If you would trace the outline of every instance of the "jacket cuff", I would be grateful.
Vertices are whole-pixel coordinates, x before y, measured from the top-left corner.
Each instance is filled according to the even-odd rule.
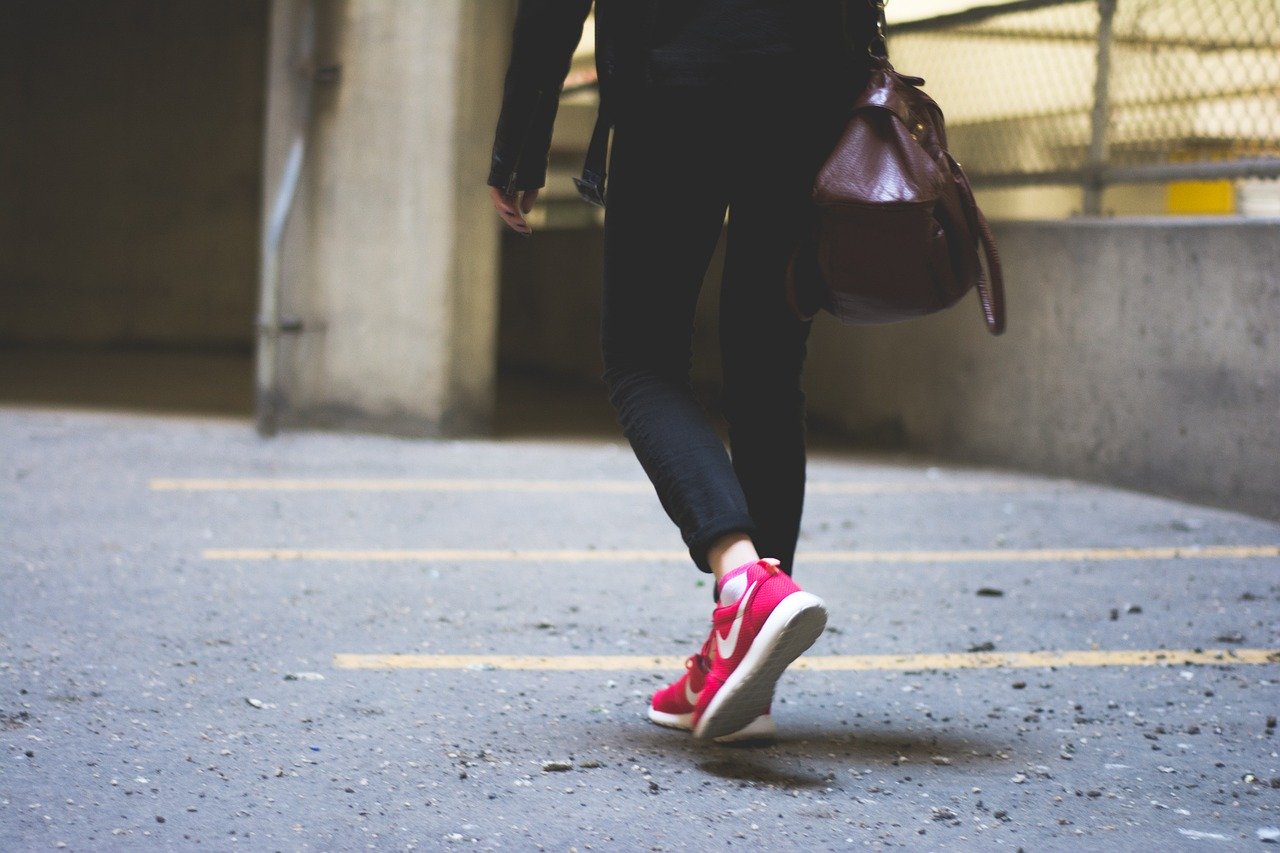
[[[536,186],[526,186],[527,180],[526,170],[522,169],[517,173],[513,163],[505,159],[500,155],[496,153],[492,156],[491,165],[486,183],[490,186],[498,188],[509,194],[519,190],[539,188],[544,184],[540,183]]]
[[[545,184],[551,135],[558,104],[559,86],[535,89],[509,73],[505,86],[503,101],[493,143],[489,183],[509,191],[539,188]]]
[[[492,156],[490,169],[487,181],[488,185],[502,189],[505,193],[510,194],[516,191],[542,188],[546,183],[547,162],[538,163],[535,158],[523,157],[517,170],[513,160],[508,159],[496,151]],[[526,162],[532,159],[535,162]]]

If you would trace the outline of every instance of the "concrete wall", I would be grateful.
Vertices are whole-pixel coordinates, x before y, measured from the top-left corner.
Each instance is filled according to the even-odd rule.
[[[0,6],[0,298],[0,343],[150,344],[247,349],[251,346],[256,291],[259,185],[267,5],[259,0],[6,0]]]
[[[302,333],[282,339],[276,373],[281,424],[371,429],[409,434],[484,432],[491,416],[497,327],[498,227],[485,187],[492,134],[500,101],[514,4],[457,0],[323,0],[317,3],[318,61],[341,64],[341,82],[316,90],[303,179],[285,244],[281,291],[282,314],[302,320]],[[273,20],[272,70],[291,69],[296,61],[284,16]],[[291,137],[289,124],[270,106],[267,162],[278,162]],[[296,2],[276,0],[277,10]]]
[[[592,227],[536,230],[532,239],[504,233],[502,245],[501,319],[499,335],[500,364],[504,370],[598,381],[603,370],[599,336],[603,256],[602,228]],[[725,242],[722,238],[712,257],[695,312],[692,377],[697,387],[710,391],[719,382],[720,368],[717,331],[718,285],[723,268]]]
[[[847,431],[854,445],[909,447],[952,458],[1095,480],[1280,518],[1280,223],[1273,220],[1177,219],[1001,223],[996,233],[1008,276],[1009,332],[997,339],[986,334],[974,296],[942,315],[893,326],[852,328],[823,315],[813,330],[805,380],[811,418]],[[503,338],[504,362],[596,379],[598,375],[598,231],[547,233],[507,246]],[[713,264],[699,309],[694,375],[705,382],[716,378],[714,293],[719,271]]]
[[[603,370],[598,334],[601,304],[599,272],[603,264],[601,230],[597,228],[574,229],[537,229],[533,237],[527,239],[510,232],[502,237],[502,275],[499,338],[499,357],[502,370],[590,379],[598,378]]]
[[[974,296],[946,314],[898,326],[849,330],[829,321],[815,329],[809,385],[814,414],[840,423],[855,434],[900,435],[913,447],[953,457],[1106,482],[1280,517],[1280,222],[1260,220],[1181,220],[1160,219],[1003,224],[996,231],[1008,278],[1009,330],[1001,339],[985,335]]]

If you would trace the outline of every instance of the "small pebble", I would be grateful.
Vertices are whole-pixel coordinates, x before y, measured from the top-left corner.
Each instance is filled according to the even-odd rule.
[[[319,681],[324,680],[324,675],[316,672],[298,672],[296,673],[289,673],[284,676],[284,680],[289,681]]]

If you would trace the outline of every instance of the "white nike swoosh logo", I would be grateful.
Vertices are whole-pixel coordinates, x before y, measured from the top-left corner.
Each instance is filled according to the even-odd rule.
[[[732,657],[737,643],[747,604],[759,582],[759,580],[751,584],[743,595],[738,606],[738,610],[728,635],[722,638],[717,630],[715,633],[717,652],[721,659],[728,659]]]
[[[689,684],[688,680],[686,680],[684,689],[686,701],[692,706],[696,706],[698,699],[698,693],[692,691]]]

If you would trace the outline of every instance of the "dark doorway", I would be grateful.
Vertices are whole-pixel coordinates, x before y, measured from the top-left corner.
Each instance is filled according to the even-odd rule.
[[[0,224],[0,397],[2,401],[250,415],[257,283],[262,132],[268,4],[255,0],[117,0],[108,4],[93,0],[11,0],[0,8]]]

